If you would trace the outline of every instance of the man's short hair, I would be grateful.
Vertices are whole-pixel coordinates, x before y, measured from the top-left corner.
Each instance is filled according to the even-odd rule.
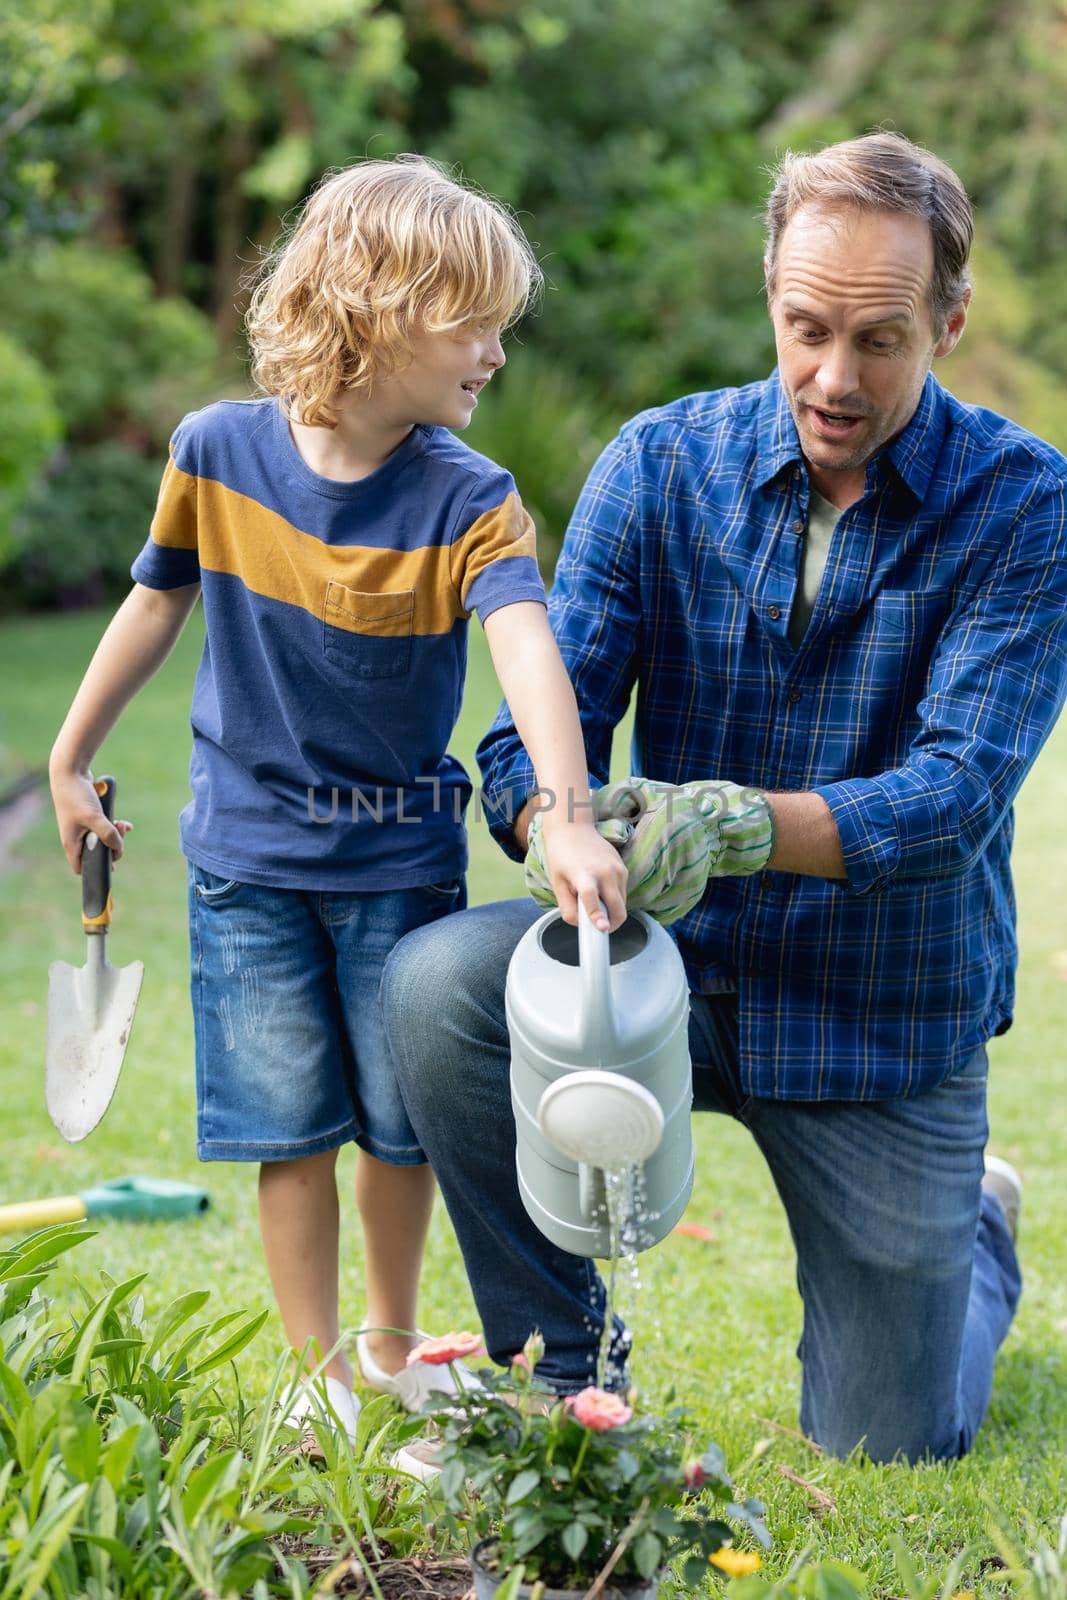
[[[773,185],[765,211],[767,280],[769,291],[773,293],[780,241],[790,220],[803,206],[816,205],[832,210],[854,208],[912,214],[928,223],[933,243],[933,267],[930,289],[931,315],[938,335],[972,283],[967,266],[973,235],[973,213],[965,188],[956,173],[942,160],[900,135],[889,132],[876,132],[805,155],[787,152],[773,171]]]
[[[308,426],[335,426],[339,418],[337,402],[343,390],[364,389],[407,364],[412,336],[420,332],[460,332],[481,324],[503,329],[519,317],[541,288],[541,272],[519,224],[501,203],[457,180],[442,167],[419,155],[403,155],[391,160],[368,160],[326,175],[297,216],[295,224],[253,275],[254,288],[246,318],[254,378],[262,390],[280,397],[289,414]]]

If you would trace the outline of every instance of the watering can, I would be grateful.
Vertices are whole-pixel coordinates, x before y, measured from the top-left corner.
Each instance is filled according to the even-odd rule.
[[[576,929],[553,910],[534,923],[516,947],[507,974],[506,1011],[511,1043],[511,1093],[516,1122],[518,1184],[525,1208],[544,1236],[575,1255],[604,1258],[612,1254],[607,1190],[617,1174],[635,1186],[630,1242],[637,1251],[649,1248],[667,1234],[683,1214],[693,1185],[694,1161],[691,1128],[692,1083],[688,1039],[689,997],[684,965],[670,936],[647,913],[633,912],[615,933],[599,932],[581,905]]]

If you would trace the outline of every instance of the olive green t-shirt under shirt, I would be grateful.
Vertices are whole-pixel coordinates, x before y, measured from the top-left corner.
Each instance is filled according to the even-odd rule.
[[[826,562],[832,534],[843,511],[824,498],[812,488],[810,494],[808,527],[802,547],[797,587],[788,625],[788,638],[794,649],[799,646],[811,616]]]

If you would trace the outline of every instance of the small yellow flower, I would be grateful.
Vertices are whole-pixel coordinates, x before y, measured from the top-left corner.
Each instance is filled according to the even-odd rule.
[[[959,1590],[952,1593],[951,1600],[976,1600],[975,1592],[968,1590]]]
[[[754,1573],[760,1569],[762,1564],[760,1556],[754,1552],[737,1551],[730,1547],[724,1547],[710,1557],[710,1563],[729,1576],[743,1576]]]

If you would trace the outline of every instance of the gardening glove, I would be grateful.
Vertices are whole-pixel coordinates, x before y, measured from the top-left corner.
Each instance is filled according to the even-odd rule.
[[[597,790],[592,799],[598,832],[618,849],[628,870],[626,896],[627,910],[644,910],[664,924],[672,922],[694,907],[705,891],[710,865],[708,834],[704,819],[689,800],[676,801],[677,788],[635,778]],[[557,904],[551,887],[540,813],[535,813],[529,830],[525,872],[526,886],[537,903],[547,908]]]
[[[643,910],[665,925],[675,921],[694,907],[704,894],[712,862],[709,834],[704,817],[677,787],[632,777],[621,784],[604,786],[592,797],[600,831],[608,830],[628,869],[627,905],[630,910]]]
[[[773,847],[773,823],[768,803],[758,791],[727,783],[694,783],[678,787],[633,777],[624,783],[602,787],[592,798],[599,832],[619,849],[628,868],[627,907],[644,910],[665,925],[678,919],[700,902],[710,875],[745,875],[763,869]],[[554,904],[546,864],[543,838],[536,813],[530,828],[525,880],[533,898],[546,907]]]

